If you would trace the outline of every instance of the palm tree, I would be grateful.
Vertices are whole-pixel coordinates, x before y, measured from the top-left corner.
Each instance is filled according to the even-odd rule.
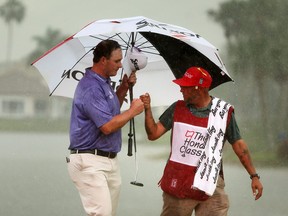
[[[27,61],[29,65],[44,53],[56,45],[64,40],[68,37],[67,35],[63,35],[60,30],[51,28],[49,26],[43,36],[39,36],[39,35],[33,37],[33,39],[37,44],[37,45],[36,49],[29,54],[27,58]]]
[[[8,32],[7,51],[7,62],[10,62],[13,38],[13,21],[20,23],[23,19],[25,15],[25,8],[23,4],[20,1],[16,0],[7,0],[4,4],[0,6],[0,17],[4,17],[3,18],[7,24],[8,28]]]

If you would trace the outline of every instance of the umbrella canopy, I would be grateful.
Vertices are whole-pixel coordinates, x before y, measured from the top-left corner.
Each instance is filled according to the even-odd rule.
[[[117,41],[121,46],[124,56],[129,48],[136,47],[148,56],[148,66],[139,72],[145,72],[152,79],[156,71],[160,71],[164,73],[169,73],[170,77],[164,74],[161,80],[157,79],[156,85],[159,86],[163,80],[169,78],[170,83],[172,79],[181,77],[190,66],[200,66],[209,71],[213,79],[211,89],[221,84],[232,80],[223,63],[216,48],[206,40],[199,35],[185,28],[156,21],[145,17],[140,16],[127,18],[98,20],[89,24],[75,34],[56,46],[32,63],[40,72],[48,84],[50,95],[57,95],[73,98],[74,92],[78,82],[84,75],[84,70],[92,65],[92,51],[99,42],[106,39],[112,39]],[[118,77],[115,80],[116,86]]]

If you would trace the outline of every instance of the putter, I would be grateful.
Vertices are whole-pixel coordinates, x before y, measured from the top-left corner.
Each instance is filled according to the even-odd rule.
[[[128,136],[129,136],[128,143],[128,156],[132,156],[133,142],[134,144],[134,149],[135,167],[135,180],[131,182],[129,182],[133,185],[143,187],[144,185],[144,184],[137,181],[138,171],[137,151],[136,145],[136,141],[135,124],[134,119],[133,117],[130,121],[130,130]],[[131,86],[129,87],[130,97],[130,102],[132,102],[133,98],[133,86]],[[133,140],[132,138],[133,136]]]
[[[137,181],[138,171],[138,164],[136,156],[136,150],[134,155],[135,157],[135,180],[131,182],[129,182],[133,185],[143,187],[144,185],[144,184]]]
[[[131,182],[129,182],[133,185],[143,187],[144,185],[144,184],[137,181],[138,171],[138,165],[136,153],[136,148],[134,148],[135,150],[134,154],[135,160],[135,180]]]
[[[135,181],[131,181],[133,182],[129,182],[133,185],[143,187],[144,185],[145,184]]]

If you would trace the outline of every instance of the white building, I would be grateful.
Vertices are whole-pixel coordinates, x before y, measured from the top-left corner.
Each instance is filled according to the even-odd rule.
[[[47,117],[56,119],[57,118],[64,118],[69,117],[70,113],[71,99],[60,97],[49,97],[49,93],[48,88],[45,83],[41,76],[30,71],[19,72],[14,70],[15,71],[10,71],[0,74],[0,118],[18,118],[47,118]]]

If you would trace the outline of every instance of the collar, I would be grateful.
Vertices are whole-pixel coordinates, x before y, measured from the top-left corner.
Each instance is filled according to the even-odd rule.
[[[91,70],[91,67],[87,68],[86,69],[86,73],[90,75],[98,80],[102,81],[103,82],[108,83],[110,86],[111,80],[111,78],[110,77],[106,78]]]
[[[191,104],[186,104],[187,107],[192,111],[192,110],[199,111],[210,111],[212,104],[212,102],[214,98],[215,97],[211,96],[211,99],[209,103],[206,107],[197,108]]]

